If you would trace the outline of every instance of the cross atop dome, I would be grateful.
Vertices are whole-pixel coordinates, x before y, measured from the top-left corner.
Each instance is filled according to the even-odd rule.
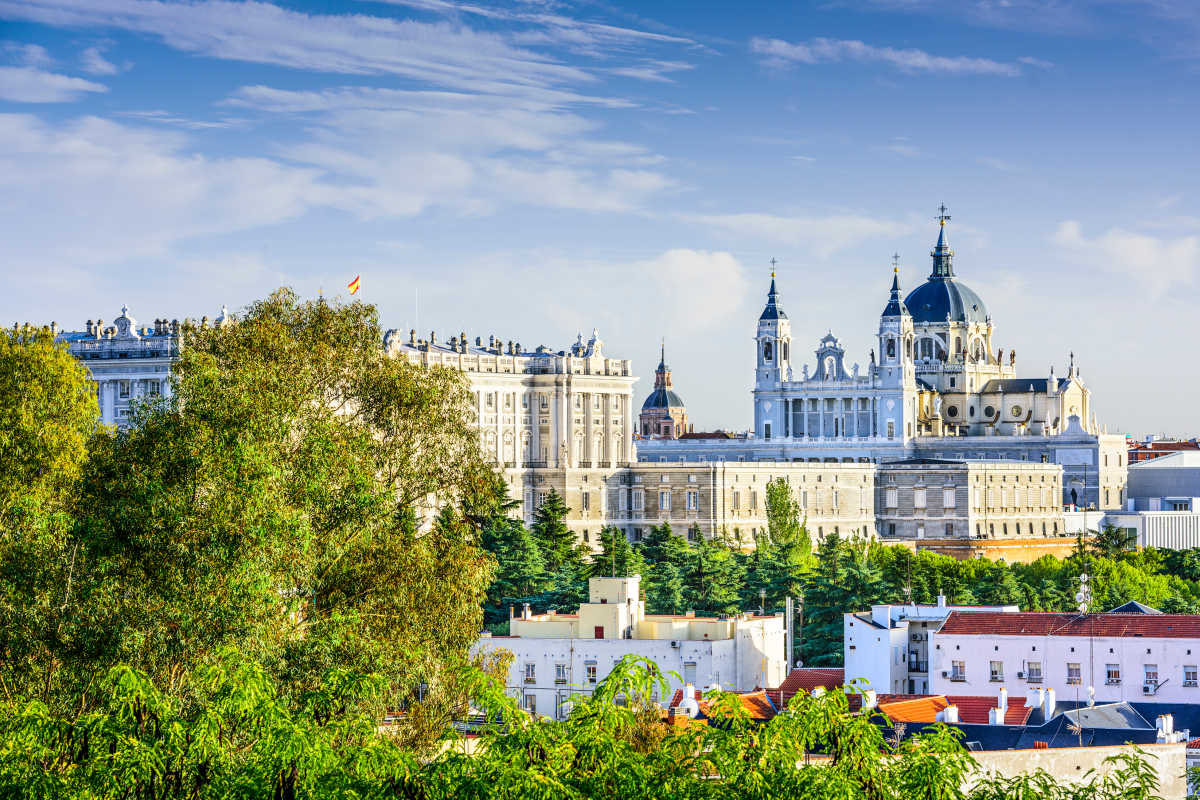
[[[938,209],[939,213],[935,218],[939,223],[939,238],[931,254],[933,261],[933,267],[930,278],[954,278],[952,259],[954,255],[946,240],[945,229],[946,223],[951,219],[946,206],[943,202]]]

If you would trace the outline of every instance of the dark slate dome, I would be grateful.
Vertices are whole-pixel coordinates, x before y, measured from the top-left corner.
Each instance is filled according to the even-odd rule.
[[[683,408],[685,405],[681,398],[672,389],[656,388],[652,392],[646,399],[642,406],[642,410],[677,408]]]
[[[937,277],[931,276],[925,283],[914,290],[906,297],[904,303],[911,315],[914,323],[935,323],[949,320],[963,323],[986,322],[988,315],[986,307],[981,299],[975,292],[965,285],[956,281],[951,277]]]
[[[943,205],[938,241],[931,253],[933,269],[926,283],[913,290],[903,301],[915,323],[937,323],[949,320],[962,323],[986,322],[988,315],[986,307],[978,295],[968,287],[955,281],[953,266],[953,253],[948,244],[945,233],[945,224],[948,219]]]

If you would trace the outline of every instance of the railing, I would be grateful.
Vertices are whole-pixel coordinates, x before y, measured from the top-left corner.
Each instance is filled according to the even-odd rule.
[[[953,682],[966,682],[967,679],[965,673],[951,673],[949,680]]]
[[[924,673],[928,672],[928,661],[909,661],[909,672],[915,672]]]

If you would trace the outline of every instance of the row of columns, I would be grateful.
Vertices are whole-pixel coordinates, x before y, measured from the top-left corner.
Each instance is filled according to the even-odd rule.
[[[805,405],[806,398],[784,399],[784,435],[788,438],[865,438],[878,435],[874,423],[878,410],[876,398],[845,397],[831,398],[818,398],[817,422],[816,431],[809,432],[809,413]],[[826,412],[824,407],[826,399],[834,399],[836,408],[833,413],[834,429],[827,432],[825,422]],[[860,429],[861,416],[865,413],[870,416],[866,431]],[[868,399],[868,410],[864,412],[859,409],[860,399]],[[845,413],[844,400],[851,400],[851,409],[849,413]]]

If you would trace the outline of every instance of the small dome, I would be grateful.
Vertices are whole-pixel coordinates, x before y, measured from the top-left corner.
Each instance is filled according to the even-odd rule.
[[[642,410],[677,408],[681,408],[685,407],[684,402],[673,390],[661,388],[656,388],[646,399],[642,406]]]
[[[988,317],[986,306],[974,291],[950,277],[931,276],[926,282],[912,291],[905,299],[904,303],[912,317],[914,323],[937,323],[949,320],[962,323],[986,322]]]

